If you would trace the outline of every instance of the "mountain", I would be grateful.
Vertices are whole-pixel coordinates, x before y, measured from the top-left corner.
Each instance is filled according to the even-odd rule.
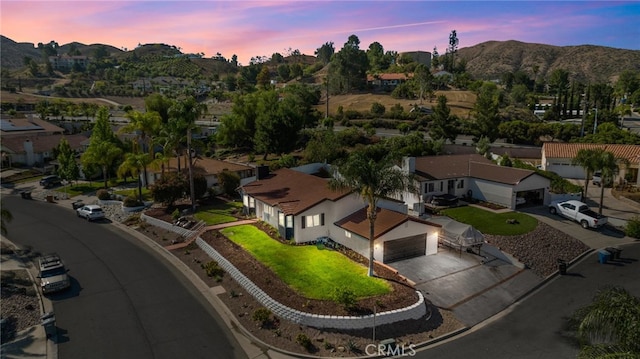
[[[467,61],[466,69],[473,77],[487,80],[498,79],[506,72],[524,71],[534,77],[533,66],[538,66],[537,78],[547,78],[555,69],[563,69],[569,72],[577,82],[606,83],[614,81],[621,72],[625,70],[640,71],[640,51],[589,45],[571,46],[562,47],[542,44],[528,43],[510,40],[512,41],[489,41],[470,47],[458,49],[458,57]]]
[[[569,72],[573,80],[585,83],[609,83],[615,81],[620,73],[625,70],[640,71],[640,51],[589,45],[571,46],[563,47],[543,44],[527,43],[512,40],[508,41],[488,41],[474,46],[458,49],[457,58],[467,60],[466,70],[475,78],[489,80],[498,79],[506,72],[522,71],[540,79],[548,78],[555,69],[563,69]],[[139,46],[135,49],[127,51],[108,45],[95,44],[87,45],[75,42],[59,46],[58,53],[63,54],[68,52],[73,45],[83,55],[91,56],[99,46],[106,46],[108,53],[117,58],[132,56],[143,58],[150,56],[171,56],[181,53],[179,48],[163,44],[148,44]],[[1,67],[9,69],[17,69],[24,66],[24,58],[27,56],[38,62],[44,62],[40,51],[31,43],[18,43],[1,35]],[[202,58],[192,60],[206,72],[221,66],[220,61]],[[296,59],[287,59],[287,61],[302,62],[306,64],[313,63],[313,56],[301,55]],[[534,66],[538,67],[537,75],[533,72]]]

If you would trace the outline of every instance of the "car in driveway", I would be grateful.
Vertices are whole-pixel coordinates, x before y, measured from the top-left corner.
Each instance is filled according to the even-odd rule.
[[[58,254],[52,253],[40,257],[38,261],[39,269],[38,277],[40,282],[40,286],[43,294],[47,294],[64,290],[70,287],[70,281],[65,267],[63,262]]]
[[[97,220],[106,218],[104,212],[100,206],[96,205],[85,205],[76,209],[77,216],[85,219],[89,221]]]
[[[549,206],[549,210],[551,214],[557,214],[574,221],[580,223],[583,228],[599,228],[608,223],[608,218],[589,209],[588,205],[582,202],[574,200],[569,200],[567,201],[554,201]]]
[[[56,186],[58,186],[62,184],[62,182],[59,176],[55,175],[50,175],[42,178],[39,183],[44,188],[52,188]]]

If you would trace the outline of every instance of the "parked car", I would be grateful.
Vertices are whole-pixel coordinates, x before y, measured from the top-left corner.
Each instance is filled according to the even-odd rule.
[[[516,205],[521,205],[526,203],[526,199],[523,197],[516,197]]]
[[[580,223],[583,228],[598,228],[603,226],[608,222],[608,218],[593,211],[584,203],[576,200],[570,200],[568,201],[554,201],[549,206],[550,213],[554,214],[558,214]]]
[[[38,261],[39,268],[39,272],[38,276],[43,294],[47,294],[63,290],[70,287],[70,281],[64,264],[59,255],[52,253],[40,257]]]
[[[105,215],[101,207],[97,205],[86,205],[76,209],[78,217],[84,218],[89,221],[101,219],[105,218]]]
[[[61,185],[62,182],[60,178],[56,175],[50,175],[43,177],[40,181],[40,185],[45,188],[52,188],[52,187]]]
[[[595,171],[592,178],[592,182],[594,185],[601,186],[602,182],[602,173],[599,171]],[[610,186],[612,185],[612,181],[609,177],[605,182],[605,186]]]

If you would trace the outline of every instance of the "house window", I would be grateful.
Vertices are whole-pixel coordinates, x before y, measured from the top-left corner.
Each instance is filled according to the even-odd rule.
[[[324,226],[324,213],[320,214],[319,214],[308,216],[303,216],[302,219],[302,228],[307,228],[320,226]]]
[[[347,238],[351,238],[351,233],[349,231],[345,231],[345,237]]]
[[[440,184],[440,192],[444,191],[443,190],[443,181],[441,181]]]
[[[464,180],[462,179],[463,180],[459,180],[457,184],[457,188],[460,189],[464,188]]]
[[[433,183],[427,183],[425,187],[426,191],[424,192],[427,193],[434,192],[435,188],[435,184]]]

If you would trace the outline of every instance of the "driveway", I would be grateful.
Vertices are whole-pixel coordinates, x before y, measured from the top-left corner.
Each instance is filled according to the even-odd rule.
[[[529,270],[507,262],[494,256],[483,250],[480,255],[453,250],[449,248],[441,247],[437,254],[417,257],[388,264],[414,283],[417,290],[421,291],[429,301],[439,308],[453,311],[456,317],[467,326],[472,326],[502,311],[530,290],[541,283],[543,279]]]

